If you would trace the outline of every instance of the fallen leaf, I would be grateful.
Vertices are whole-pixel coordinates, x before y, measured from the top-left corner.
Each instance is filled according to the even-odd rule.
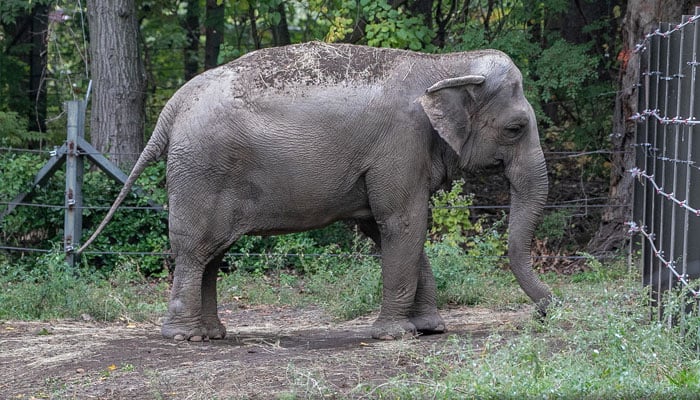
[[[111,364],[111,365],[107,367],[107,370],[111,371],[115,371],[117,368],[118,367],[114,364]]]

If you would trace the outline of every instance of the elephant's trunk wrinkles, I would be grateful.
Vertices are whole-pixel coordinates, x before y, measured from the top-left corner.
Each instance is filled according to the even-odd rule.
[[[547,197],[548,187],[545,162],[541,149],[537,145],[537,149],[531,151],[520,160],[513,161],[505,170],[511,186],[511,210],[509,220],[509,232],[508,251],[511,269],[525,293],[535,302],[540,313],[544,315],[552,297],[549,287],[541,281],[532,268],[531,251],[531,246],[535,228],[541,214]],[[529,161],[522,162],[524,158]]]

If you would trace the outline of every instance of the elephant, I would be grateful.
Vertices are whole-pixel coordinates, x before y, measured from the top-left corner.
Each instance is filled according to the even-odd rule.
[[[435,280],[424,248],[429,220],[429,201],[431,194],[458,178],[498,165],[509,181],[511,198],[508,251],[511,270],[524,291],[543,313],[553,296],[532,268],[530,249],[534,231],[548,194],[548,180],[534,110],[524,96],[521,72],[506,54],[493,50],[430,54],[357,45],[311,42],[253,51],[229,63],[204,72],[184,84],[164,106],[151,137],[107,215],[79,253],[101,232],[147,165],[166,155],[167,170],[169,238],[175,262],[171,295],[160,333],[166,338],[195,341],[224,338],[227,331],[217,315],[216,280],[220,262],[233,243],[243,235],[274,235],[315,229],[339,220],[351,220],[376,243],[381,253],[382,299],[380,312],[370,331],[373,338],[389,340],[422,333],[440,333],[448,330],[437,309]]]

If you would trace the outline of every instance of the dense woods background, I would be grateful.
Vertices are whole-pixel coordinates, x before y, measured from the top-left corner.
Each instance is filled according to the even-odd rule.
[[[634,137],[634,125],[626,119],[636,110],[637,68],[633,45],[662,21],[678,21],[682,13],[694,13],[690,1],[623,0],[295,0],[107,0],[103,1],[33,0],[4,0],[0,6],[0,146],[27,149],[46,149],[63,142],[66,133],[62,102],[85,97],[92,81],[90,126],[88,130],[92,144],[126,169],[133,163],[167,99],[193,75],[260,48],[314,40],[342,42],[434,52],[458,51],[493,47],[507,52],[524,73],[527,94],[537,111],[544,145],[551,158],[566,160],[550,167],[554,201],[571,201],[569,191],[608,208],[582,223],[572,222],[572,212],[558,211],[556,217],[567,234],[588,245],[587,251],[600,254],[618,249],[625,239],[623,224],[628,219],[632,179],[625,172],[632,163],[629,146]]]

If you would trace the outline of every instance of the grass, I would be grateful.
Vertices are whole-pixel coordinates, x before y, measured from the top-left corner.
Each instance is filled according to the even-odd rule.
[[[154,321],[166,311],[167,286],[166,281],[147,280],[138,271],[138,264],[132,260],[124,259],[116,269],[106,276],[83,267],[70,268],[63,260],[64,256],[61,252],[52,252],[40,257],[34,268],[28,271],[14,268],[7,264],[0,263],[0,319],[45,320],[64,318],[79,319],[93,319],[103,321]]]
[[[682,398],[693,399],[700,397],[700,359],[697,352],[688,346],[677,331],[648,320],[649,310],[644,306],[646,295],[636,280],[623,279],[604,283],[586,284],[562,283],[561,304],[553,308],[543,323],[533,322],[516,335],[506,338],[496,331],[482,343],[476,344],[468,337],[454,336],[430,355],[421,357],[418,362],[424,366],[418,375],[401,376],[379,386],[357,388],[373,398],[484,398],[499,398],[654,399]]]
[[[700,355],[697,351],[699,316],[689,317],[687,326],[696,327],[682,336],[679,330],[650,320],[647,293],[623,263],[602,264],[591,258],[589,270],[569,277],[545,275],[559,300],[542,322],[534,320],[514,332],[494,331],[485,338],[474,338],[467,335],[453,335],[430,350],[428,354],[407,347],[408,357],[416,366],[414,373],[397,376],[380,383],[363,383],[340,394],[311,371],[290,365],[288,398],[304,398],[312,394],[342,397],[387,399],[420,398],[455,399],[459,398],[500,399],[504,398],[663,399],[671,398],[688,399],[700,398]],[[78,318],[85,313],[98,320],[154,320],[165,312],[168,284],[161,280],[147,280],[140,275],[138,263],[126,259],[107,276],[87,272],[86,266],[71,270],[63,263],[60,251],[43,256],[32,271],[16,271],[0,261],[0,319],[33,319]],[[299,274],[291,270],[277,269],[265,274],[237,272],[222,275],[219,282],[220,302],[301,306],[311,303],[322,307],[339,319],[352,318],[377,309],[381,299],[380,271],[377,257],[334,257],[316,263],[311,274]],[[510,273],[481,259],[476,264],[462,253],[443,248],[429,248],[440,293],[440,304],[476,304],[492,308],[515,307],[527,301]],[[673,304],[678,304],[678,298],[671,298]]]

